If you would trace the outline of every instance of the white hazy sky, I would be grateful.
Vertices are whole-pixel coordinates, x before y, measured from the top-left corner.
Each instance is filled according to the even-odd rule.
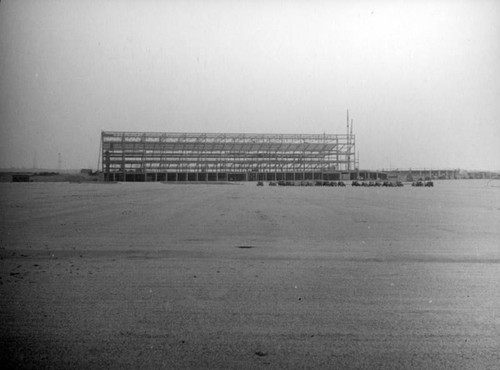
[[[346,133],[346,109],[353,118],[361,168],[454,168],[500,170],[500,2],[479,0],[441,1],[121,1],[5,1],[0,2],[0,167],[36,165],[40,168],[56,168],[59,152],[65,168],[97,167],[100,130],[128,131],[266,133]]]

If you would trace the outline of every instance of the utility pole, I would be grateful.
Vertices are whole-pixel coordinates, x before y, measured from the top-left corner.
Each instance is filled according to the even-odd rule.
[[[59,151],[58,156],[58,171],[61,171],[62,165],[62,161],[61,154]]]
[[[38,169],[37,154],[36,150],[35,152],[34,150],[33,159],[33,166],[32,164],[33,169]]]

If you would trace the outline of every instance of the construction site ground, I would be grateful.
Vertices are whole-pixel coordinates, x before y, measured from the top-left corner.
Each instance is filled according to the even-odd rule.
[[[257,187],[255,183],[227,186],[150,183],[1,183],[0,191],[0,347],[2,362],[11,368],[211,368],[215,369],[298,368],[354,368],[385,369],[418,368],[451,369],[496,368],[500,362],[500,180],[450,180],[435,182],[433,188],[284,187]]]

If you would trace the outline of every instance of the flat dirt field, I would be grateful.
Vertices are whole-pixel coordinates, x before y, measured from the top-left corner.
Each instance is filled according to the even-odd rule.
[[[498,369],[500,358],[500,180],[452,180],[435,182],[435,188],[396,188],[258,187],[253,183],[238,185],[190,185],[150,183],[87,184],[53,183],[0,184],[0,350],[3,364],[15,368],[95,369],[100,368],[249,368],[343,368]]]

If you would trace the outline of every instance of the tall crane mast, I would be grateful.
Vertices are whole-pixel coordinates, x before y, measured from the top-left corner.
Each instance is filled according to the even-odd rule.
[[[351,170],[350,169],[350,138],[349,131],[350,133],[349,126],[349,110],[347,110],[347,153],[346,157],[347,161],[347,171]]]
[[[356,168],[356,156],[355,151],[353,151],[354,148],[352,147],[353,141],[353,119],[351,119],[350,131],[349,140],[349,152],[350,154],[352,150],[353,152],[353,157],[354,155],[353,162],[353,170],[357,169]]]

